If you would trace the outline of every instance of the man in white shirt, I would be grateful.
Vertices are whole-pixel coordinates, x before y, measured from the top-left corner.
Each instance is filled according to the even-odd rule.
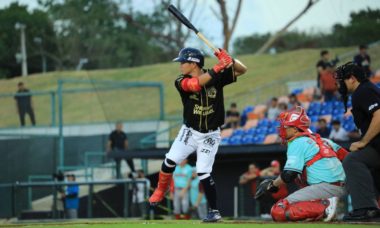
[[[339,120],[336,120],[332,121],[332,128],[331,132],[329,136],[329,138],[335,141],[348,141],[349,139],[348,133],[345,129],[341,127],[341,124]]]

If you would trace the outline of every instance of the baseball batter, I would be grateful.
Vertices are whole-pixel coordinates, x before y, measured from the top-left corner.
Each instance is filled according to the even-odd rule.
[[[197,157],[196,166],[197,173],[204,188],[205,193],[209,206],[209,212],[203,222],[215,222],[222,219],[216,204],[217,198],[215,184],[211,175],[212,168],[221,138],[220,133],[220,126],[224,124],[224,119],[225,113],[223,91],[224,86],[235,82],[237,77],[245,73],[247,69],[240,61],[234,59],[224,50],[220,49],[215,55],[218,59],[218,63],[208,70],[203,69],[204,63],[204,56],[198,49],[192,48],[184,48],[179,53],[178,57],[173,60],[180,63],[180,68],[181,74],[175,81],[175,85],[181,97],[184,110],[183,113],[183,124],[162,165],[159,175],[159,179],[157,187],[149,200],[151,205],[155,205],[163,199],[168,189],[175,167],[188,157],[191,153],[196,152]]]
[[[297,178],[298,175],[303,173],[307,186],[291,194],[284,199],[280,200],[272,207],[271,212],[272,218],[276,221],[292,221],[309,220],[313,221],[318,220],[330,221],[335,218],[338,197],[344,196],[345,192],[344,188],[345,174],[341,162],[348,152],[330,140],[324,139],[317,134],[312,134],[309,128],[310,124],[310,120],[302,107],[298,107],[293,111],[281,113],[279,117],[280,123],[279,134],[283,141],[288,143],[287,156],[287,160],[283,172],[274,180],[265,180],[260,184],[256,193],[256,198],[260,198],[261,195],[266,192],[277,192],[279,186],[285,183],[289,183]]]

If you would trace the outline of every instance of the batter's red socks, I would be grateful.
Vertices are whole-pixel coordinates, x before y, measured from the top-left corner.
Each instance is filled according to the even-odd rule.
[[[152,195],[149,199],[149,201],[151,204],[158,203],[164,199],[165,195],[168,190],[170,184],[172,180],[172,173],[164,173],[161,171],[160,170],[158,183],[157,187]]]

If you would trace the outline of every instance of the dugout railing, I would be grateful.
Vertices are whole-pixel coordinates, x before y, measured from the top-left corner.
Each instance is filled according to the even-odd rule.
[[[24,199],[27,197],[25,196],[29,191],[29,189],[42,189],[46,192],[50,193],[51,197],[50,201],[51,205],[51,210],[47,211],[49,215],[48,219],[60,219],[60,214],[58,204],[60,200],[60,192],[67,186],[74,185],[78,185],[80,189],[80,198],[84,195],[86,196],[85,204],[86,218],[93,218],[94,211],[93,210],[94,205],[93,204],[94,195],[96,194],[95,189],[100,186],[122,186],[123,188],[122,195],[112,197],[119,197],[118,200],[122,201],[123,211],[121,215],[117,213],[108,205],[110,211],[115,215],[114,217],[130,217],[130,208],[131,204],[130,200],[131,188],[135,185],[140,183],[144,185],[144,198],[147,199],[149,192],[149,185],[147,181],[143,180],[122,179],[120,180],[96,181],[61,182],[59,181],[21,182],[17,182],[10,184],[0,184],[0,192],[4,193],[8,192],[9,195],[8,202],[3,202],[8,204],[11,209],[11,213],[7,217],[20,218],[23,212],[29,212],[33,211],[33,208],[28,208],[28,204]],[[86,191],[85,195],[81,191]]]

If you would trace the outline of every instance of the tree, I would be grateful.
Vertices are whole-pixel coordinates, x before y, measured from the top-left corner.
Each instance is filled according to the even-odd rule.
[[[156,62],[163,61],[162,56],[166,54],[164,48],[154,43],[154,37],[149,36],[125,21],[119,6],[115,1],[109,0],[46,0],[41,3],[47,10],[55,25],[56,36],[57,54],[56,58],[61,62],[61,68],[73,69],[83,57],[88,59],[87,69],[109,68],[134,66]],[[149,18],[142,14],[135,17],[137,21],[143,23]]]
[[[289,27],[306,13],[312,6],[316,4],[319,0],[308,0],[308,2],[304,9],[294,18],[290,21],[281,29],[268,39],[267,42],[254,54],[262,54],[266,52],[272,45],[275,41],[285,33]]]
[[[229,16],[227,12],[226,1],[224,0],[216,0],[219,6],[220,10],[220,14],[216,13],[216,12],[213,8],[212,10],[217,17],[222,23],[223,27],[223,35],[224,37],[223,48],[228,51],[229,49],[229,44],[233,33],[236,27],[237,22],[240,14],[241,4],[242,6],[242,0],[238,0],[236,7],[234,16],[232,17],[233,19],[234,20],[230,21]]]
[[[12,4],[8,7],[0,10],[0,19],[1,23],[0,30],[0,77],[4,78],[4,77],[8,78],[21,75],[21,70],[20,63],[17,62],[16,55],[20,50],[20,31],[15,29],[16,22],[26,24],[26,45],[28,57],[28,72],[31,73],[42,72],[41,51],[54,51],[54,45],[46,38],[49,37],[54,36],[53,28],[46,13],[40,10],[35,10],[31,12],[28,11],[26,6],[20,5],[17,2]],[[40,43],[35,43],[33,39],[37,37],[41,38],[42,42]],[[53,67],[50,61],[48,61],[48,66],[50,70]]]
[[[342,46],[354,45],[363,44],[367,44],[376,41],[380,39],[380,9],[373,9],[368,8],[368,9],[360,11],[356,13],[355,12],[351,13],[350,18],[350,23],[346,26],[339,24],[333,25],[333,31],[329,38],[334,41],[337,45]]]
[[[150,14],[138,12],[135,12],[131,4],[129,12],[122,12],[122,15],[127,24],[134,26],[137,29],[145,34],[150,37],[154,37],[154,43],[164,48],[172,55],[176,54],[179,49],[183,48],[191,33],[191,30],[187,29],[182,23],[175,19],[173,17],[167,10],[167,7],[170,5],[171,1],[167,0],[162,0],[154,5],[154,11]],[[186,14],[188,12],[188,17],[190,21],[192,21],[197,4],[196,0],[191,1],[184,4],[190,6],[188,11],[182,12]],[[181,11],[183,10],[182,5],[183,1],[177,0],[175,6]]]

